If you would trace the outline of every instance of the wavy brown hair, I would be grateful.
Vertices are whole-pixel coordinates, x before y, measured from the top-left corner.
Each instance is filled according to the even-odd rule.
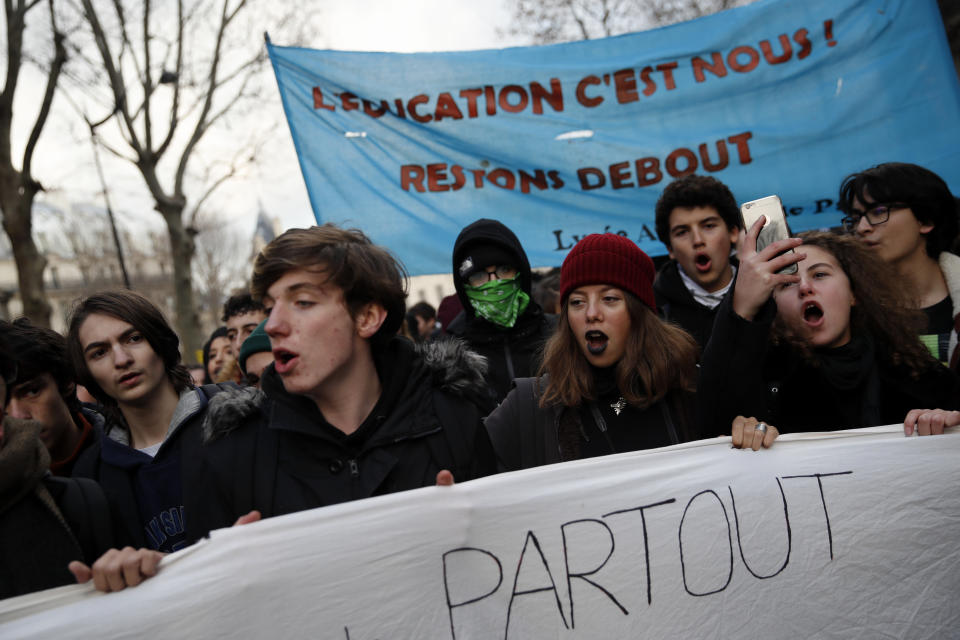
[[[353,318],[368,303],[381,304],[387,312],[387,317],[371,340],[376,345],[383,345],[394,336],[404,321],[407,273],[402,263],[385,248],[374,244],[360,229],[343,229],[330,223],[321,226],[289,229],[265,246],[255,260],[250,290],[254,301],[261,301],[272,284],[289,272],[295,270],[317,271],[325,274],[329,281],[341,289],[348,312]]]
[[[698,350],[696,342],[688,333],[676,326],[664,322],[646,305],[630,292],[623,291],[631,323],[625,353],[616,366],[616,376],[618,388],[626,401],[637,408],[648,408],[675,390],[693,391],[695,387]],[[545,345],[543,361],[538,373],[541,377],[549,371],[549,380],[541,395],[540,407],[559,403],[568,407],[575,407],[598,398],[589,364],[568,322],[568,299],[563,301],[558,328]]]
[[[865,332],[873,338],[878,347],[877,356],[897,365],[905,366],[914,377],[936,364],[926,347],[917,339],[924,327],[924,316],[922,312],[912,308],[910,299],[902,290],[898,277],[892,268],[856,238],[823,232],[808,232],[799,235],[805,245],[818,247],[830,253],[838,262],[848,279],[856,302],[851,308],[850,323],[852,332],[859,335]],[[773,339],[775,343],[787,343],[797,349],[808,359],[813,359],[810,346],[791,333],[778,316],[773,325]]]

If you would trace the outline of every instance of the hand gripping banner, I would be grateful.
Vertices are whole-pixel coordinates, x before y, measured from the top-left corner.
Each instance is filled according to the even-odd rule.
[[[450,273],[452,248],[458,231],[480,217],[498,218],[517,233],[534,266],[559,265],[572,245],[585,234],[608,231],[627,235],[653,256],[666,253],[655,232],[654,205],[663,188],[676,177],[695,172],[716,177],[730,186],[739,203],[775,193],[782,198],[794,232],[838,225],[841,216],[835,205],[839,184],[847,174],[887,161],[916,162],[939,174],[957,191],[960,183],[960,91],[935,0],[761,0],[753,4],[673,26],[611,38],[547,46],[464,52],[403,54],[325,51],[267,45],[316,219],[359,227],[399,256],[412,274]]]
[[[739,451],[722,438],[509,473],[448,487],[433,487],[329,507],[213,532],[210,539],[165,558],[156,577],[120,593],[98,594],[91,587],[69,586],[0,602],[0,638],[309,638],[315,640],[439,640],[648,638],[941,638],[955,636],[960,623],[960,553],[954,533],[960,517],[960,434],[904,439],[900,425],[845,432],[785,435],[768,452]]]

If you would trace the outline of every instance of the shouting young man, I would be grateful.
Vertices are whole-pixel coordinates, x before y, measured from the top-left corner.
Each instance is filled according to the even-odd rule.
[[[456,342],[428,343],[418,351],[409,340],[395,336],[405,316],[403,268],[391,255],[359,231],[327,226],[288,230],[265,247],[255,261],[252,283],[253,298],[262,300],[269,316],[265,326],[275,360],[262,374],[262,391],[247,390],[220,394],[212,399],[204,427],[201,468],[187,501],[189,538],[195,539],[215,528],[228,526],[252,510],[266,517],[435,484],[441,471],[451,471],[458,482],[494,472],[496,462],[476,404],[483,386],[483,361]]]
[[[731,250],[736,244],[741,223],[737,203],[728,187],[713,177],[690,175],[678,179],[668,185],[656,204],[655,213],[656,228],[659,239],[668,249],[671,260],[659,270],[654,286],[658,309],[663,318],[680,326],[693,336],[703,350],[710,337],[717,307],[729,290],[736,271],[731,259]]]

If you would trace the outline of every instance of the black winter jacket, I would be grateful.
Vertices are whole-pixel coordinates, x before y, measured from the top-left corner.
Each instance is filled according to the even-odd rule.
[[[548,377],[518,379],[503,403],[483,421],[493,444],[500,471],[507,471],[530,468],[564,461],[572,458],[564,455],[561,444],[561,423],[567,420],[572,421],[570,432],[584,435],[584,411],[559,405],[540,407],[541,390],[547,386]],[[664,446],[696,439],[697,434],[692,431],[693,395],[677,391],[640,413],[636,424],[629,427],[648,431],[648,441],[657,443],[643,447]],[[595,411],[587,413],[587,419],[592,421],[590,432],[595,434],[606,430],[606,425],[598,428]]]
[[[472,396],[483,380],[483,360],[454,341],[421,344],[416,349],[407,339],[395,338],[374,358],[384,391],[369,417],[356,433],[346,435],[327,423],[312,400],[286,392],[272,365],[264,372],[262,392],[247,390],[221,394],[212,400],[203,429],[204,442],[197,465],[190,464],[200,475],[192,478],[185,496],[188,519],[188,540],[195,541],[214,529],[229,526],[239,517],[254,509],[269,517],[435,484],[436,473],[448,468],[459,482],[494,473],[495,463],[489,440],[481,424],[481,412]]]
[[[4,442],[0,449],[0,600],[11,597],[76,582],[66,566],[75,559],[90,564],[113,545],[109,509],[101,488],[90,480],[52,476],[47,469],[49,457],[39,437],[40,423],[6,417],[3,422]]]
[[[532,301],[511,329],[504,329],[476,316],[468,317],[462,311],[447,328],[448,333],[465,341],[471,349],[485,358],[488,365],[488,372],[485,383],[491,389],[490,410],[507,395],[513,379],[535,375],[542,361],[542,352],[544,344],[557,327],[557,316],[545,313]]]
[[[676,261],[670,260],[660,270],[654,283],[654,289],[659,315],[664,320],[679,326],[692,335],[699,345],[701,354],[709,341],[718,307],[712,309],[696,301],[683,282]]]
[[[769,300],[752,322],[744,320],[733,311],[731,294],[718,307],[718,314],[711,339],[702,357],[697,399],[699,428],[729,434],[736,415],[758,418],[775,426],[781,433],[838,430],[901,423],[912,408],[960,409],[960,383],[954,374],[931,358],[929,368],[916,379],[902,367],[890,363],[884,356],[885,345],[876,343],[876,367],[879,384],[879,421],[867,425],[859,412],[864,391],[843,392],[831,386],[820,369],[786,345],[772,345],[769,338],[776,311],[775,302]]]

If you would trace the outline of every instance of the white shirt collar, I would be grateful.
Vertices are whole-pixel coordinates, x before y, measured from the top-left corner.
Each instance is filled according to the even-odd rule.
[[[678,263],[677,265],[680,276],[685,286],[697,302],[713,310],[722,300],[731,287],[736,276],[736,266],[731,265],[732,273],[731,279],[726,286],[712,293],[707,291],[695,281],[683,270],[682,266]]]

